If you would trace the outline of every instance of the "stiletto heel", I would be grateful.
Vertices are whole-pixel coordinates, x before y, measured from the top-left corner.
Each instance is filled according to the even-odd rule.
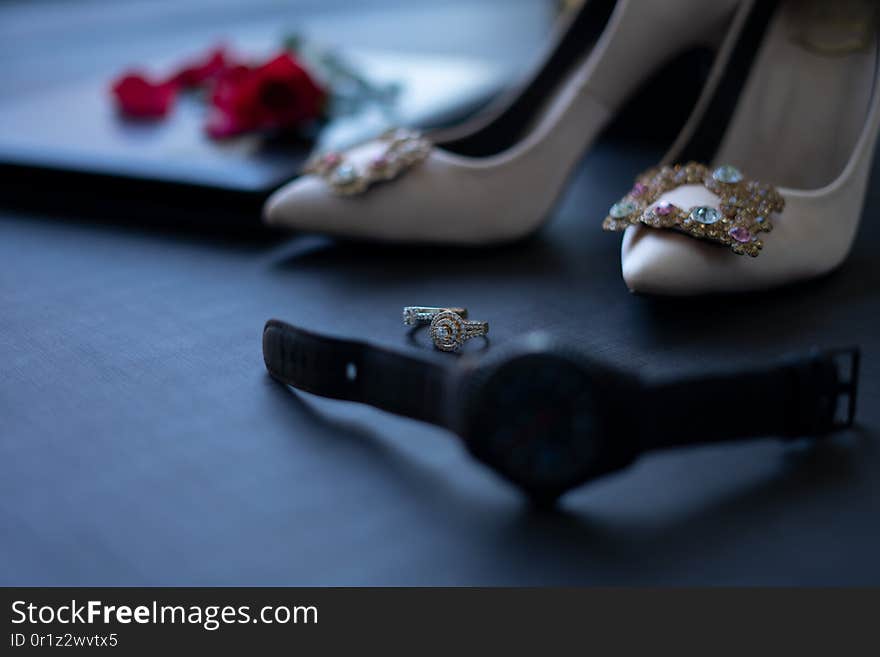
[[[862,0],[842,0],[832,3],[779,1],[754,3],[714,89],[698,102],[698,109],[664,162],[715,162],[709,168],[695,164],[674,168],[659,168],[639,178],[640,199],[628,194],[605,221],[606,229],[626,229],[622,246],[622,273],[628,287],[634,292],[671,295],[685,295],[765,289],[811,278],[832,271],[848,257],[858,226],[880,124],[880,74],[876,4]]]
[[[266,222],[296,229],[384,241],[459,244],[490,244],[516,239],[536,230],[548,215],[575,165],[616,111],[651,75],[677,54],[698,44],[728,22],[737,0],[707,3],[695,0],[589,0],[538,74],[501,112],[448,141],[432,142],[412,133],[400,130],[344,152],[324,154],[311,161],[308,174],[279,189],[265,204]]]

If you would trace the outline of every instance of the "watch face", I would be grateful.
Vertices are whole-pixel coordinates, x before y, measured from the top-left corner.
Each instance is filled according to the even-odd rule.
[[[469,435],[469,445],[476,455],[516,483],[532,492],[551,491],[560,492],[585,480],[593,468],[598,449],[598,425],[592,377],[584,368],[560,356],[549,354],[534,354],[515,358],[503,364],[493,372],[477,394]]]

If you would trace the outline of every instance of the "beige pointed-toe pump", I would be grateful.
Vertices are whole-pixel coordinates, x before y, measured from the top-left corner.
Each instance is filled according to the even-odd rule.
[[[503,110],[443,141],[431,141],[407,130],[395,131],[342,153],[324,153],[312,159],[307,174],[280,188],[265,204],[265,220],[272,225],[354,238],[409,243],[488,245],[515,239],[535,231],[547,217],[575,165],[620,106],[661,67],[679,53],[717,38],[728,27],[739,4],[736,0],[616,0],[588,0],[540,71]]]

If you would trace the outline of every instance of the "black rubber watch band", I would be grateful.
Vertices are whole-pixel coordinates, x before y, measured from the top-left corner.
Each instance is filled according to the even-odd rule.
[[[263,334],[263,354],[267,369],[274,378],[299,389],[326,397],[363,403],[397,414],[443,426],[448,426],[448,415],[446,406],[447,384],[450,373],[449,367],[437,361],[398,353],[365,343],[318,335],[274,319],[266,323]]]
[[[716,442],[763,436],[790,438],[818,436],[851,426],[855,412],[856,387],[858,379],[859,351],[854,348],[819,352],[766,369],[650,384],[640,397],[648,402],[640,412],[643,418],[642,450],[664,447]]]

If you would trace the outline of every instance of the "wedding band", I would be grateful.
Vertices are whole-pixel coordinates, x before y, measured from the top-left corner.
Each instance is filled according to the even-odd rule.
[[[403,321],[405,325],[412,326],[416,326],[428,324],[441,312],[448,311],[454,312],[462,318],[467,318],[468,312],[466,308],[450,307],[452,308],[438,307],[428,307],[408,306],[403,309]]]
[[[433,316],[430,325],[431,338],[436,348],[443,351],[451,352],[458,351],[467,340],[476,337],[485,337],[489,331],[489,326],[488,322],[466,320],[462,315],[451,309],[445,309]]]

